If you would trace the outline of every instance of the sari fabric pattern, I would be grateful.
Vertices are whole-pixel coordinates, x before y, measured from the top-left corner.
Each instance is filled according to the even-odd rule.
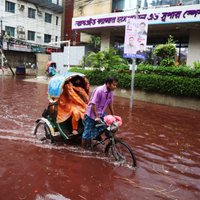
[[[78,123],[79,119],[83,119],[85,114],[86,108],[86,106],[89,100],[89,97],[85,90],[81,87],[72,86],[74,85],[70,82],[64,86],[64,90],[60,97],[59,101],[58,102],[58,106],[57,123],[59,123],[63,122],[69,118],[70,117],[72,117],[72,125],[73,129],[77,130],[78,126]]]

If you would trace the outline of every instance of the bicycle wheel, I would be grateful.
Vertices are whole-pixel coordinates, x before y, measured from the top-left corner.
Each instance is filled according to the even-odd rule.
[[[48,126],[45,122],[41,121],[39,122],[38,122],[36,126],[34,131],[34,135],[36,135],[37,139],[38,139],[42,141],[49,140],[50,140],[52,144],[53,142],[53,136],[51,134],[50,130]]]
[[[105,152],[108,155],[110,153],[112,154],[116,161],[120,162],[121,163],[132,167],[136,167],[136,158],[130,146],[124,142],[119,139],[115,139],[113,145],[113,141],[110,141],[106,147]]]

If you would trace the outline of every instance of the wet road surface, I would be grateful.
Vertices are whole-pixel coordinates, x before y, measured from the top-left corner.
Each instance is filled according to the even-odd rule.
[[[115,109],[116,115],[120,115],[123,120],[123,125],[118,133],[119,137],[123,138],[129,145],[133,147],[137,160],[138,167],[134,170],[124,166],[119,166],[107,158],[100,152],[94,152],[84,151],[77,145],[69,145],[65,144],[59,145],[43,144],[33,137],[33,132],[35,120],[40,117],[43,110],[48,105],[47,94],[47,85],[39,83],[26,82],[19,78],[5,77],[0,77],[0,93],[1,95],[0,114],[0,199],[11,200],[19,199],[38,200],[46,199],[69,200],[115,200],[166,199],[195,200],[200,198],[200,151],[199,147],[200,139],[200,112],[197,111],[152,104],[139,101],[134,101],[134,107],[132,115],[129,111],[129,99],[115,98]]]

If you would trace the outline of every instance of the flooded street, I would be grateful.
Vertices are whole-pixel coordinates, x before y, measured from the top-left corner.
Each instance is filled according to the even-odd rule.
[[[36,200],[50,199],[67,200],[138,200],[150,199],[151,200],[162,199],[197,200],[200,196],[200,125],[199,121],[200,117],[200,112],[187,109],[175,108],[166,106],[134,101],[133,113],[130,115],[129,103],[129,99],[119,98],[115,98],[115,114],[121,116],[123,120],[123,125],[118,133],[119,137],[124,139],[133,149],[137,159],[137,168],[134,170],[124,166],[119,166],[107,158],[100,152],[95,152],[83,151],[79,145],[66,144],[60,145],[43,144],[33,136],[33,132],[36,119],[40,117],[43,110],[48,104],[47,93],[47,85],[45,84],[30,82],[26,82],[19,78],[5,77],[0,77],[0,92],[1,96],[0,113],[0,199],[11,200],[19,199]]]

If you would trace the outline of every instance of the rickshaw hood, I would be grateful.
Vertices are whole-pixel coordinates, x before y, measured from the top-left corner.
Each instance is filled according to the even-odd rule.
[[[71,72],[67,72],[63,74],[57,74],[50,79],[48,86],[48,94],[49,98],[59,98],[63,91],[63,87],[66,81],[67,81],[76,76],[85,77],[85,75],[81,73]]]

